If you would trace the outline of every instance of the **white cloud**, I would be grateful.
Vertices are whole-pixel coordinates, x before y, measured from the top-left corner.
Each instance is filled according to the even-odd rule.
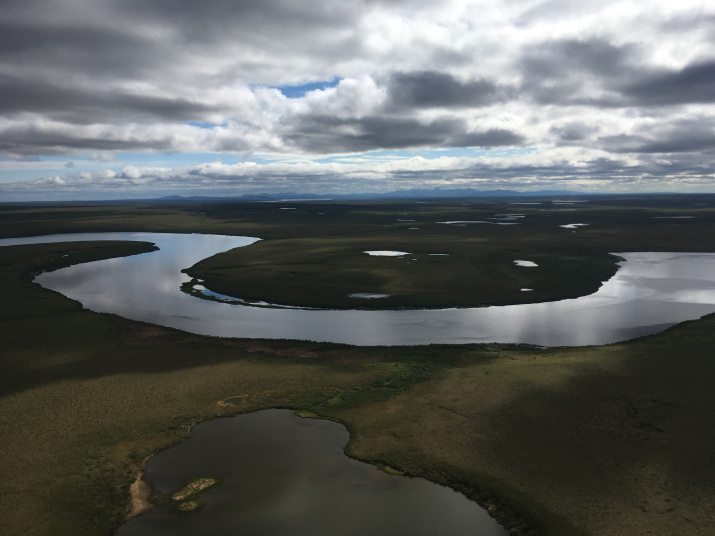
[[[474,177],[453,175],[445,181],[484,181],[489,167],[502,174],[493,181],[529,182],[565,179],[575,186],[609,184],[605,170],[613,172],[612,184],[621,184],[621,167],[669,187],[707,180],[714,161],[708,146],[715,120],[715,5],[695,0],[622,0],[428,1],[424,0],[295,2],[290,0],[181,2],[130,0],[59,0],[51,3],[7,2],[0,14],[0,158],[16,160],[0,168],[21,170],[20,161],[41,157],[112,159],[129,152],[240,154],[245,159],[262,153],[294,164],[265,164],[254,169],[267,188],[269,179],[306,188],[319,188],[310,174],[336,174],[329,186],[337,189],[342,175],[353,188],[356,180],[401,181],[397,175],[411,173],[412,184],[436,184],[439,168],[433,159],[397,161],[392,157],[370,167],[360,155],[371,151],[418,150],[463,147],[531,149],[517,156],[477,159],[469,163]],[[210,189],[209,176],[169,168],[140,183],[147,171],[140,166],[116,171],[117,176],[83,178],[67,169],[66,185],[132,181],[132,187],[165,184],[170,176]],[[308,92],[301,98],[286,98],[277,87],[337,79],[337,86]],[[330,155],[350,155],[358,169],[312,162]],[[258,179],[242,174],[248,167],[232,170],[255,186]],[[53,176],[59,166],[44,165]],[[445,169],[456,174],[452,160]],[[591,180],[578,174],[591,170]],[[219,169],[214,177],[228,177]]]
[[[482,189],[512,187],[528,190],[548,188],[551,181],[557,180],[560,186],[587,192],[602,191],[631,191],[639,186],[648,187],[656,174],[663,185],[671,187],[681,182],[691,188],[700,188],[708,181],[713,179],[712,173],[686,166],[681,162],[665,161],[659,158],[639,160],[627,155],[615,157],[606,151],[581,148],[557,147],[552,149],[518,154],[427,158],[420,156],[379,161],[364,158],[354,162],[317,162],[313,161],[227,164],[213,162],[179,168],[126,166],[119,171],[105,170],[68,174],[63,180],[58,177],[0,185],[0,191],[9,194],[31,191],[69,193],[84,190],[98,193],[118,190],[125,197],[135,197],[148,192],[160,195],[179,190],[183,192],[197,191],[219,195],[236,195],[265,192],[270,193],[300,192],[319,193],[345,193],[345,184],[350,183],[352,192],[381,192],[410,187],[468,187]]]

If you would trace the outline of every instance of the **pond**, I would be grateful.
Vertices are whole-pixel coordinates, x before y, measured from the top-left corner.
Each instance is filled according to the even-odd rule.
[[[669,253],[621,253],[620,270],[594,294],[575,299],[552,302],[494,307],[432,310],[367,311],[363,310],[309,310],[255,306],[202,299],[180,292],[181,284],[190,281],[181,271],[202,259],[222,251],[255,243],[258,238],[192,234],[130,233],[93,233],[0,240],[0,245],[81,240],[141,240],[155,243],[161,250],[150,253],[77,265],[38,276],[36,282],[80,302],[90,310],[117,314],[124,317],[206,335],[247,338],[280,338],[335,342],[359,345],[415,345],[435,343],[456,344],[486,342],[525,343],[547,346],[580,346],[612,343],[662,331],[671,325],[715,312],[715,254]]]
[[[289,410],[268,410],[202,423],[194,427],[191,438],[150,458],[146,464],[145,477],[162,504],[122,526],[117,534],[121,536],[260,534],[301,536],[330,535],[430,535],[439,534],[485,536],[503,536],[508,534],[485,510],[455,491],[424,480],[386,474],[376,467],[350,459],[342,450],[349,438],[347,430],[339,423],[315,419],[302,419]],[[204,508],[189,514],[171,512],[170,496],[190,478],[221,477],[222,484],[199,495]]]

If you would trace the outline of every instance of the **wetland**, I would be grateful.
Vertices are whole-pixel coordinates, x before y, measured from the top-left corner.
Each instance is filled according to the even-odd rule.
[[[0,279],[4,288],[0,345],[3,373],[0,377],[0,453],[5,463],[0,495],[6,508],[0,524],[2,534],[107,534],[122,526],[128,512],[129,490],[148,456],[183,441],[197,422],[269,408],[300,410],[343,422],[351,434],[344,451],[354,458],[442,484],[479,503],[512,534],[581,535],[711,534],[715,528],[715,464],[709,451],[715,442],[711,421],[715,319],[712,315],[676,325],[654,335],[606,346],[542,348],[499,343],[362,346],[294,340],[210,337],[86,309],[81,304],[31,282],[36,274],[100,259],[153,256],[151,243],[114,241],[25,245],[0,248]],[[445,225],[432,222],[485,221],[504,223],[513,199],[421,202],[287,203],[280,204],[226,202],[0,205],[0,235],[5,238],[65,233],[110,232],[195,233],[262,237],[259,242],[202,260],[185,274],[217,294],[298,307],[355,307],[354,292],[391,294],[378,300],[360,300],[360,308],[384,310],[550,303],[595,293],[620,269],[612,253],[714,254],[714,196],[613,196],[585,200],[523,200],[517,225]],[[413,257],[372,257],[355,251],[409,251]],[[539,267],[517,267],[513,259],[529,259]],[[220,486],[200,493],[200,499],[222,490]],[[697,302],[703,289],[697,286],[690,293]],[[588,222],[588,226],[561,228],[574,222]]]

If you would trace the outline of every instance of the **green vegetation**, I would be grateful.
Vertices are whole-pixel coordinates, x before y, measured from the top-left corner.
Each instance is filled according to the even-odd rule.
[[[577,252],[567,255],[544,252],[535,240],[528,246],[518,247],[517,231],[503,228],[488,233],[489,238],[475,235],[477,230],[448,237],[455,230],[447,228],[406,235],[407,231],[384,231],[371,236],[292,239],[262,241],[248,247],[217,255],[199,263],[186,272],[216,292],[255,301],[322,308],[416,308],[508,304],[572,297],[595,292],[601,281],[610,278],[616,271],[616,258],[607,253]],[[403,257],[381,257],[364,254],[365,250],[398,250],[412,253]],[[348,297],[355,293],[385,293],[387,298],[368,300]],[[519,267],[513,261],[523,257],[538,263],[539,267],[534,269]],[[527,297],[521,288],[535,289]]]
[[[201,493],[222,484],[223,480],[220,478],[212,478],[205,477],[188,480],[184,486],[171,495],[172,506],[177,512],[186,513],[193,512],[199,509],[202,505],[199,499]]]
[[[595,197],[584,203],[564,204],[541,198],[516,200],[541,204],[512,205],[510,200],[460,200],[417,203],[412,201],[271,203],[210,202],[146,203],[127,205],[112,203],[84,203],[72,205],[0,205],[0,237],[88,231],[135,231],[208,233],[255,236],[264,239],[252,245],[211,257],[186,270],[191,276],[204,280],[208,289],[248,300],[303,306],[338,308],[434,308],[508,304],[563,299],[590,294],[615,273],[617,259],[610,253],[630,251],[715,251],[715,205],[711,196]],[[365,250],[401,250],[413,254],[402,258],[368,256]],[[348,298],[353,293],[382,293],[391,295],[383,299]],[[536,268],[516,267],[514,260],[530,260],[540,265]],[[439,223],[451,221],[490,221],[460,226]],[[519,214],[525,217],[505,222],[504,214]],[[583,228],[567,229],[561,225],[587,223]],[[674,216],[688,219],[667,219]]]
[[[579,206],[558,204],[542,199],[538,205],[512,205],[502,200],[418,204],[407,202],[366,207],[360,204],[344,205],[296,204],[296,210],[286,211],[271,207],[281,228],[255,230],[257,235],[269,239],[204,260],[186,271],[213,291],[250,300],[322,308],[426,308],[497,305],[565,299],[590,294],[615,273],[618,259],[609,253],[629,251],[712,251],[715,246],[715,211],[700,204],[701,198],[689,198],[689,202],[662,207],[658,199],[636,200],[622,208],[623,199],[600,198]],[[363,253],[370,250],[397,250],[411,253],[403,257],[374,257]],[[368,300],[348,297],[355,293],[388,293],[388,298]],[[536,269],[516,266],[514,260],[529,260],[539,265]],[[490,223],[468,223],[463,226],[438,223],[451,221],[478,221]],[[587,223],[583,228],[567,229],[560,225]],[[504,214],[519,214],[525,217],[504,221]],[[689,216],[693,219],[665,219],[671,215]]]
[[[0,455],[2,459],[0,534],[94,535],[111,533],[128,513],[129,491],[147,456],[186,438],[192,425],[206,419],[272,407],[287,407],[343,422],[352,433],[347,454],[377,465],[446,484],[481,502],[516,534],[575,535],[707,535],[715,532],[715,461],[711,452],[715,436],[711,423],[715,397],[710,380],[715,372],[715,315],[677,326],[663,333],[622,344],[582,348],[536,348],[501,345],[481,345],[367,348],[293,341],[238,340],[203,337],[84,310],[76,303],[31,283],[31,274],[50,267],[148,250],[149,244],[74,243],[0,248],[0,277],[3,293],[0,328]],[[476,267],[482,245],[499,267],[519,258],[536,262],[558,280],[554,292],[570,284],[556,260],[574,258],[572,289],[594,288],[613,265],[604,263],[607,252],[644,250],[713,251],[715,196],[601,198],[586,205],[509,207],[504,201],[427,203],[290,204],[299,208],[283,212],[275,204],[221,204],[0,206],[0,231],[4,236],[103,230],[193,231],[252,235],[267,239],[260,246],[282,242],[291,263],[307,244],[324,244],[333,252],[344,239],[353,252],[374,238],[376,245],[364,249],[399,249],[424,254],[454,247],[453,256],[433,259],[457,261],[470,250]],[[418,240],[395,244],[391,237],[414,232],[402,227],[417,226],[427,230],[429,221],[471,220],[509,211],[525,214],[524,225],[447,227],[433,223],[422,250]],[[504,265],[502,289],[523,284],[519,270]],[[399,272],[407,287],[422,275]],[[234,252],[213,258],[212,262],[235,262]],[[414,284],[403,296],[426,298]],[[559,224],[591,223],[572,232]],[[253,252],[244,262],[261,261]],[[687,215],[693,219],[654,219]]]
[[[318,411],[323,408],[331,407],[352,408],[359,407],[369,404],[388,400],[420,383],[427,381],[437,374],[447,369],[449,365],[425,361],[412,361],[409,357],[394,364],[394,371],[369,384],[354,386],[336,391],[330,398],[315,405],[312,409]]]

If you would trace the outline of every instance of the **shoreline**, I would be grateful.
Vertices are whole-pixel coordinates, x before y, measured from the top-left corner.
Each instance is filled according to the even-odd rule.
[[[416,470],[408,471],[397,469],[380,460],[363,458],[351,454],[348,447],[354,438],[348,424],[335,417],[323,416],[306,410],[289,407],[266,407],[254,409],[250,412],[231,415],[218,415],[199,421],[206,422],[220,418],[238,418],[244,415],[270,409],[286,409],[294,412],[297,416],[302,418],[326,420],[340,424],[348,431],[349,438],[344,447],[344,455],[359,462],[371,465],[392,476],[399,476],[407,478],[421,478],[459,493],[483,508],[508,532],[509,536],[541,536],[543,533],[540,526],[526,514],[493,493],[474,485],[456,480],[443,473]],[[130,486],[127,513],[124,519],[115,529],[134,518],[150,511],[154,506],[150,487],[144,478],[143,466],[149,458],[167,449],[160,449],[145,459],[135,481]],[[190,435],[177,442],[165,448],[171,448],[188,439]],[[218,484],[214,483],[196,493],[197,494]],[[224,401],[217,401],[218,406]],[[182,491],[189,486],[182,486]],[[197,422],[192,427],[201,424]]]

